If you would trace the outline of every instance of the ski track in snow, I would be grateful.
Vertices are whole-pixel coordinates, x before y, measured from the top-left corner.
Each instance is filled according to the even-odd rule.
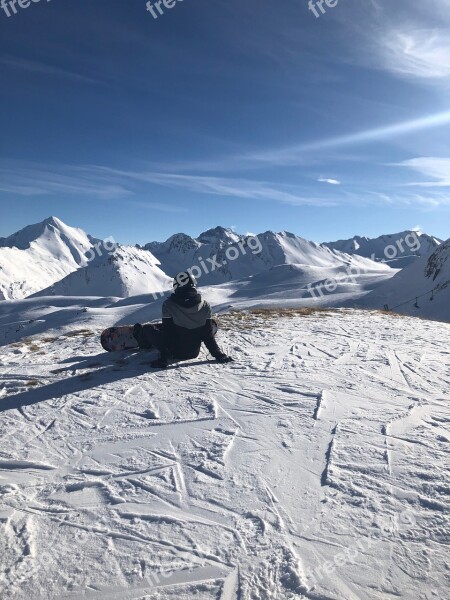
[[[238,360],[227,367],[208,362],[206,357],[160,373],[147,369],[152,353],[104,354],[92,332],[50,338],[36,337],[0,349],[0,595],[1,599],[198,600],[360,600],[445,598],[447,590],[449,523],[446,507],[449,491],[448,462],[450,435],[449,384],[450,326],[359,312],[339,311],[327,314],[276,319],[253,316],[235,322],[227,316],[227,330],[220,333],[220,343]]]

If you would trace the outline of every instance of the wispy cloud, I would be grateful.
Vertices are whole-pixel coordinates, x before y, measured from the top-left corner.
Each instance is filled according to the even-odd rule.
[[[341,23],[347,35],[348,45],[346,56],[346,61],[367,68],[381,70],[399,78],[411,81],[437,85],[446,84],[450,77],[450,0],[427,0],[427,2],[411,2],[411,0],[398,0],[394,3],[390,0],[367,0],[360,3],[354,2],[333,14]]]
[[[82,198],[89,198],[107,201],[126,200],[128,206],[172,213],[186,212],[186,208],[179,205],[135,199],[136,192],[125,178],[116,176],[112,174],[105,174],[105,170],[74,166],[56,166],[37,164],[15,164],[7,162],[4,166],[0,166],[0,192],[27,197],[37,196],[58,195],[63,196],[67,195]]]
[[[151,198],[158,198],[158,187],[184,191],[188,193],[200,194],[211,200],[216,197],[284,204],[292,206],[305,206],[324,207],[344,205],[365,206],[373,205],[412,206],[428,209],[450,205],[450,195],[431,190],[424,195],[413,192],[393,194],[378,188],[374,192],[370,187],[342,189],[337,179],[320,178],[321,182],[336,190],[325,189],[320,193],[312,186],[305,186],[239,177],[225,177],[120,169],[97,165],[73,166],[57,166],[31,164],[0,166],[0,192],[24,196],[55,196],[104,201],[125,201],[128,206],[171,213],[185,213],[189,207],[187,203],[162,202]],[[447,163],[428,163],[425,158],[401,163],[402,167],[414,168],[436,176],[444,173]],[[444,187],[443,181],[434,186]],[[447,178],[445,185],[450,185]]]
[[[396,28],[381,35],[379,45],[382,64],[386,70],[408,77],[427,79],[442,79],[450,77],[450,29],[427,29],[412,26],[401,29]]]
[[[311,197],[295,186],[284,186],[264,181],[252,180],[241,178],[232,178],[149,172],[122,171],[101,167],[95,167],[99,172],[108,173],[135,180],[172,188],[179,188],[198,193],[248,199],[275,201],[293,205],[316,205],[326,206],[335,205],[337,201],[318,197]]]
[[[78,83],[84,83],[97,84],[102,83],[100,80],[83,75],[66,69],[36,61],[23,59],[16,57],[10,57],[6,56],[0,59],[0,63],[8,67],[15,69],[19,69],[34,73],[60,77],[71,80]]]
[[[282,148],[269,149],[240,157],[249,162],[258,162],[280,166],[293,166],[304,160],[305,153],[315,150],[321,150],[349,146],[354,146],[379,141],[396,139],[401,136],[450,124],[450,110],[418,117],[414,119],[391,123],[374,128],[360,130],[340,136],[325,138],[302,143]]]
[[[403,207],[407,208],[408,207],[418,208],[426,210],[433,210],[444,207],[450,207],[450,194],[440,193],[431,193],[424,194],[414,193],[406,194],[394,193],[372,192],[370,195],[380,203],[390,206]]]
[[[450,195],[431,191],[426,194],[420,194],[413,192],[407,194],[378,191],[367,189],[340,190],[338,187],[332,196],[328,191],[322,195],[315,193],[310,189],[304,187],[250,179],[202,176],[168,173],[124,171],[98,166],[89,168],[102,173],[108,173],[112,176],[144,182],[160,186],[186,190],[191,192],[213,196],[229,197],[233,198],[276,202],[293,206],[310,206],[323,207],[345,205],[366,206],[373,205],[375,201],[380,205],[390,205],[400,207],[413,207],[427,209],[431,209],[450,205]]]
[[[86,196],[103,199],[111,199],[127,197],[134,194],[131,190],[115,182],[85,177],[81,177],[76,169],[69,167],[54,167],[34,164],[30,165],[0,167],[0,176],[1,180],[0,187],[1,191],[24,196],[36,196],[60,194],[66,194],[80,196]]]
[[[450,187],[450,158],[421,157],[400,162],[393,165],[411,169],[427,177],[431,177],[433,181],[417,182],[407,184],[411,186],[430,187]]]
[[[127,200],[126,203],[127,206],[132,206],[138,208],[152,210],[174,214],[183,213],[189,212],[187,207],[166,203],[150,201],[131,200]]]

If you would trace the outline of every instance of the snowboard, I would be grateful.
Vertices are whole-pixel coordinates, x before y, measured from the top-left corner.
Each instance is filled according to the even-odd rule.
[[[103,331],[101,335],[101,344],[104,349],[109,352],[123,351],[129,349],[138,349],[139,347],[137,341],[133,335],[133,325],[125,325],[123,326],[118,326],[109,328]]]

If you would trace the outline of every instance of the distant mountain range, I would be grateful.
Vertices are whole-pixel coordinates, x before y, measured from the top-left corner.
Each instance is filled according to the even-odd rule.
[[[270,231],[254,236],[243,236],[222,227],[217,227],[203,233],[196,239],[181,233],[174,235],[164,242],[152,242],[142,248],[149,251],[159,260],[162,271],[173,277],[185,269],[194,267],[196,273],[200,274],[201,285],[214,285],[255,275],[281,265],[305,265],[309,267],[347,267],[352,261],[351,256],[307,240],[288,232],[277,233]],[[362,263],[369,260],[362,256]]]
[[[424,233],[413,231],[404,231],[399,233],[384,235],[374,238],[355,236],[351,239],[325,243],[322,245],[331,249],[350,254],[355,254],[378,261],[385,261],[393,268],[403,268],[415,261],[416,257],[429,255],[432,252],[442,243],[442,240],[428,235]]]
[[[124,246],[94,238],[80,229],[70,227],[54,216],[40,223],[31,225],[8,237],[0,239],[0,299],[19,299],[31,296],[111,296],[123,298],[143,294],[156,294],[170,289],[171,278],[179,272],[191,268],[202,286],[219,286],[235,282],[233,295],[283,299],[308,298],[309,291],[352,270],[359,274],[358,286],[350,279],[339,281],[335,294],[357,299],[364,295],[368,305],[393,304],[411,293],[415,294],[439,284],[446,292],[442,295],[436,290],[436,296],[444,299],[449,292],[447,274],[449,245],[429,235],[408,231],[373,239],[360,237],[321,244],[309,241],[291,233],[269,231],[255,236],[241,235],[222,227],[211,229],[194,238],[182,233],[173,235],[166,242],[152,242],[143,247]],[[400,273],[391,267],[406,266]]]

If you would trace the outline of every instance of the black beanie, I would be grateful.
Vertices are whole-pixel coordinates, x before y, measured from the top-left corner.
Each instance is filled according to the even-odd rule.
[[[187,271],[179,273],[174,279],[173,282],[173,287],[175,294],[180,293],[186,292],[188,290],[195,290],[197,283],[195,277]]]

